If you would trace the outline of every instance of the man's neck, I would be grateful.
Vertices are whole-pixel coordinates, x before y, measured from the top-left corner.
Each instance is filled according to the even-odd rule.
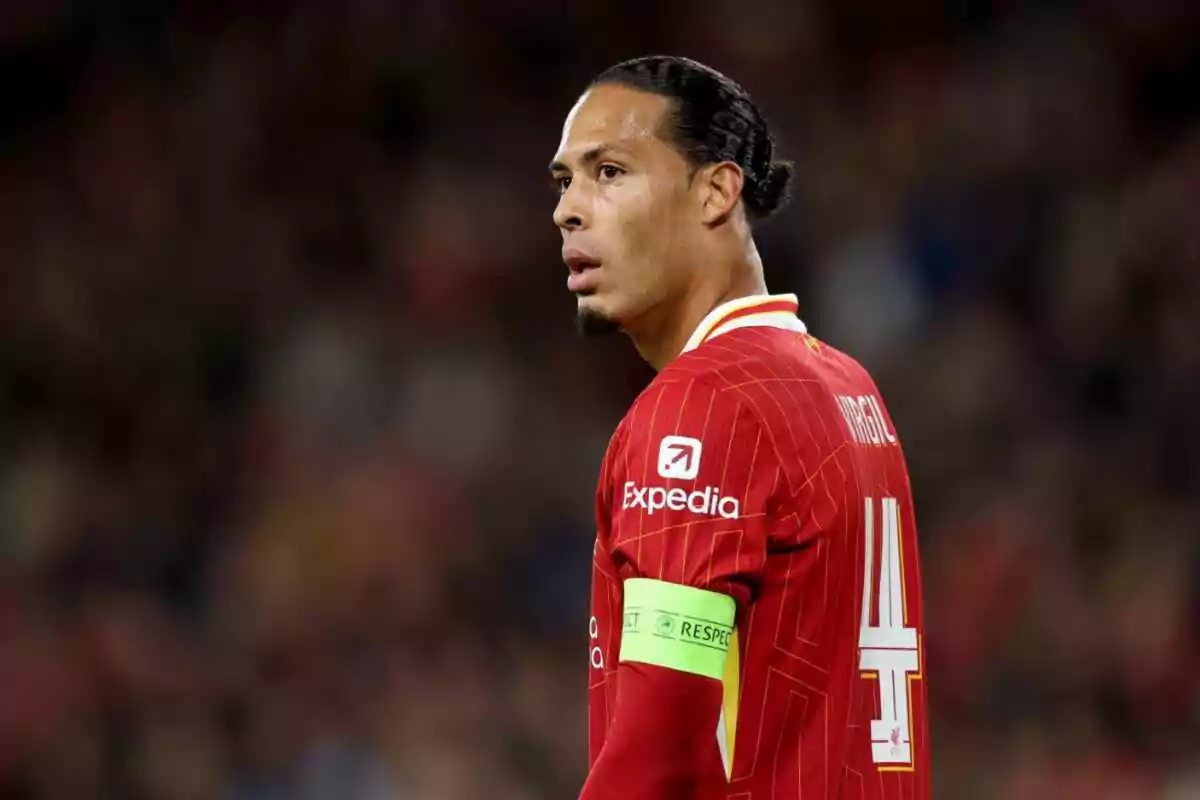
[[[628,331],[639,353],[656,371],[660,371],[680,354],[692,334],[710,312],[722,304],[734,299],[767,293],[760,268],[739,270],[737,274],[742,276],[722,286],[710,283],[698,285],[671,307],[663,310],[655,324],[651,324],[644,330]]]

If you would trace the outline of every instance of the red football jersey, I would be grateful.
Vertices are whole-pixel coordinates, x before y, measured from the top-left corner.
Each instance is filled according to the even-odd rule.
[[[845,798],[869,800],[923,800],[930,797],[929,739],[923,653],[922,593],[910,482],[898,437],[874,382],[858,363],[808,334],[797,316],[793,295],[734,300],[710,313],[680,356],[659,373],[618,426],[604,459],[597,494],[597,522],[590,621],[589,748],[593,766],[604,745],[617,688],[625,579],[643,577],[729,594],[738,606],[724,673],[724,705],[713,741],[725,764],[729,800]]]

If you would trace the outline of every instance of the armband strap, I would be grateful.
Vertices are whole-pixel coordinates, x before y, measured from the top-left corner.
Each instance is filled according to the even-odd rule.
[[[734,626],[736,607],[733,597],[697,588],[650,579],[632,578],[625,581],[624,620],[619,658],[620,662],[640,662],[721,680]]]

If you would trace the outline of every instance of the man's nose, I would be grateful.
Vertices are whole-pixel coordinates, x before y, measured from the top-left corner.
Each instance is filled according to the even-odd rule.
[[[581,192],[572,184],[561,196],[553,216],[555,225],[564,231],[575,231],[586,227],[587,216],[582,201]]]

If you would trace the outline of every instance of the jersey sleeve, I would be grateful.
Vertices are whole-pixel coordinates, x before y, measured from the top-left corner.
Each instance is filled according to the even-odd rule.
[[[685,378],[652,386],[633,407],[620,451],[610,468],[612,547],[619,559],[628,565],[627,576],[687,586],[731,596],[740,606],[750,602],[758,589],[766,559],[768,522],[777,503],[781,475],[773,441],[750,409],[730,393],[700,378]]]

